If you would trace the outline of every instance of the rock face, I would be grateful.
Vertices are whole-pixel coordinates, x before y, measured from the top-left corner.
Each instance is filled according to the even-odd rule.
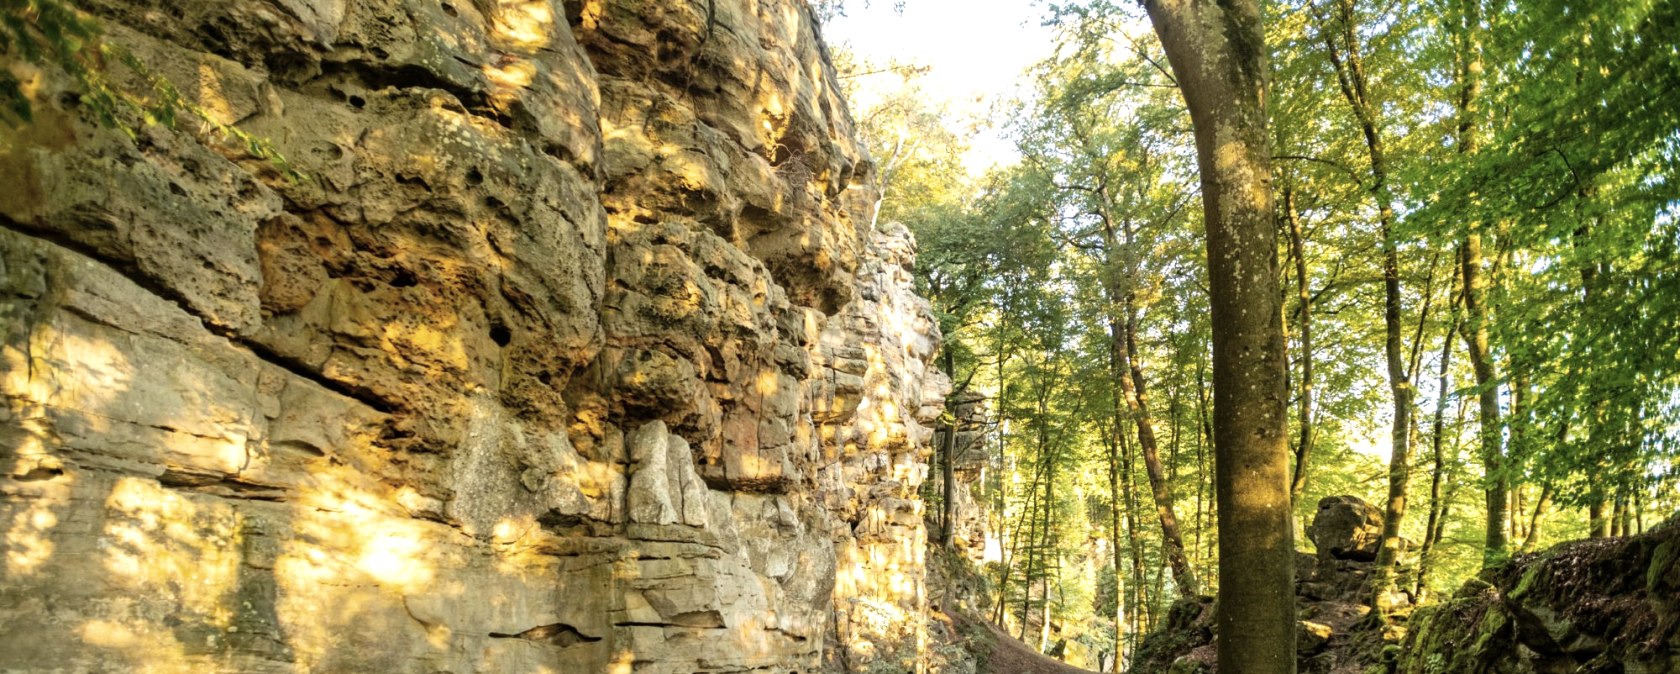
[[[1675,674],[1680,670],[1680,524],[1680,517],[1640,536],[1570,542],[1537,554],[1520,556],[1468,582],[1449,602],[1418,610],[1396,670],[1406,674],[1445,672],[1484,674],[1530,672],[1625,672],[1629,674]]]
[[[690,672],[858,670],[918,649],[923,612],[921,503],[929,430],[948,384],[927,364],[939,344],[936,326],[908,279],[914,248],[903,228],[868,231],[871,177],[806,6],[795,0],[259,0],[84,0],[109,34],[210,118],[263,139],[306,177],[296,181],[199,119],[127,134],[92,123],[60,73],[34,73],[36,119],[0,145],[0,544],[0,670],[200,672]]]

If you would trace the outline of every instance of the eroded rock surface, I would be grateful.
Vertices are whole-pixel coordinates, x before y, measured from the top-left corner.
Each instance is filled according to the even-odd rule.
[[[8,671],[301,672],[692,672],[856,670],[918,649],[924,608],[921,501],[929,432],[948,385],[930,366],[938,329],[907,277],[914,247],[902,227],[869,232],[872,180],[807,8],[796,0],[264,0],[85,0],[110,35],[211,117],[264,139],[307,177],[299,181],[188,116],[178,128],[144,126],[135,138],[93,123],[58,73],[37,73],[36,121],[0,144],[0,523],[0,668]]]

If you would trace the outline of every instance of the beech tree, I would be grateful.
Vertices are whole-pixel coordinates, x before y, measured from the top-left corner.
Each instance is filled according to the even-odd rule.
[[[1220,537],[1219,554],[1218,657],[1222,671],[1246,674],[1293,673],[1295,669],[1294,555],[1283,342],[1271,185],[1271,154],[1267,120],[1267,56],[1258,1],[1148,0],[1144,3],[1183,93],[1194,128],[1202,186],[1213,327],[1214,426]]]

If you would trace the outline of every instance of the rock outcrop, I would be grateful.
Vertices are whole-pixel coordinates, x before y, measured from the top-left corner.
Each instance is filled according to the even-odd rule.
[[[1367,667],[1382,663],[1385,645],[1403,637],[1403,629],[1395,625],[1380,631],[1364,621],[1371,611],[1371,578],[1382,526],[1381,510],[1352,495],[1322,498],[1308,532],[1316,547],[1316,554],[1297,553],[1296,588],[1299,622],[1297,632],[1297,669],[1304,674],[1334,674],[1364,672]],[[1212,597],[1179,600],[1170,608],[1164,626],[1146,637],[1128,671],[1140,673],[1205,674],[1218,671],[1215,655],[1215,617]],[[1403,623],[1410,595],[1397,592],[1388,616]],[[1409,569],[1402,567],[1398,584],[1408,586]]]
[[[1629,674],[1675,674],[1680,670],[1680,524],[1680,517],[1647,533],[1632,537],[1586,540],[1563,544],[1539,553],[1520,556],[1471,580],[1448,601],[1417,611],[1395,671],[1407,674],[1462,673],[1471,674],[1500,674],[1524,672],[1623,672]]]
[[[261,138],[305,176],[293,180],[244,143],[187,114],[178,126],[101,127],[58,72],[29,72],[36,119],[0,142],[0,528],[0,668],[7,671],[296,672],[799,672],[863,668],[919,649],[925,608],[921,502],[930,424],[948,385],[928,363],[938,346],[937,327],[907,278],[914,247],[902,227],[870,232],[871,177],[807,8],[796,0],[261,0],[82,0],[108,34],[209,119]],[[113,65],[116,83],[143,92],[149,83]]]

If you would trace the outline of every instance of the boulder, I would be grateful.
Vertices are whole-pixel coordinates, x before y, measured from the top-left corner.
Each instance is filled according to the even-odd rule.
[[[1297,637],[1297,653],[1303,656],[1317,654],[1325,648],[1334,632],[1331,626],[1316,622],[1302,620],[1298,622]]]
[[[1356,497],[1350,496],[1331,496],[1320,500],[1312,525],[1308,532],[1317,549],[1319,560],[1337,559],[1361,561],[1375,560],[1380,545],[1383,515],[1380,509]]]

